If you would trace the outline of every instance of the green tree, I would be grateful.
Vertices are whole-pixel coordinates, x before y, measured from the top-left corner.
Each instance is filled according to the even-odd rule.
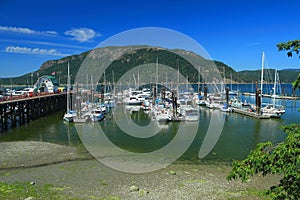
[[[278,49],[278,51],[284,51],[282,50],[288,51],[287,53],[288,57],[292,57],[293,53],[296,53],[298,56],[300,49],[300,40],[290,40],[292,41],[278,43],[276,46]],[[299,56],[300,58],[300,55]]]
[[[270,142],[262,143],[257,145],[256,149],[252,150],[246,159],[239,161],[234,161],[232,170],[229,174],[227,178],[229,180],[234,179],[241,178],[243,182],[247,181],[250,176],[257,174],[261,174],[265,176],[269,174],[273,174],[278,173],[283,175],[278,185],[272,187],[268,190],[268,194],[270,194],[273,199],[300,199],[300,124],[292,124],[281,128],[288,134],[284,142],[275,145]]]
[[[300,72],[297,78],[293,83],[292,81],[292,86],[294,90],[299,89],[300,89]]]
[[[287,53],[288,57],[292,57],[294,52],[295,53],[298,55],[300,51],[300,40],[290,40],[292,41],[278,43],[276,46],[278,49],[278,51],[288,51]],[[299,72],[298,78],[292,83],[293,91],[294,93],[296,89],[300,89],[300,74]],[[300,54],[299,57],[300,59]]]

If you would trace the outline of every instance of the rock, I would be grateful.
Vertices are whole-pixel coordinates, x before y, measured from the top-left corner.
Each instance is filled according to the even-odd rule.
[[[139,190],[139,192],[141,196],[146,195],[147,195],[151,192],[149,191],[144,189],[140,189],[142,190]]]
[[[185,170],[185,174],[190,175],[191,175],[191,173],[186,171]]]
[[[174,175],[176,175],[176,172],[171,170],[170,172],[169,170],[169,174]]]
[[[130,192],[135,192],[139,191],[139,187],[134,185],[130,187]]]
[[[35,185],[35,182],[32,181],[28,184],[32,185]]]

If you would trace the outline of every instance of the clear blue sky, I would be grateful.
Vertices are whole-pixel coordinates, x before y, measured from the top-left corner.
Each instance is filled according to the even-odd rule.
[[[176,30],[192,38],[202,45],[212,59],[221,61],[238,71],[248,69],[255,70],[260,68],[262,50],[266,55],[268,67],[280,69],[287,68],[300,69],[300,58],[287,58],[286,53],[277,51],[276,44],[283,41],[299,39],[300,31],[300,22],[299,17],[300,3],[296,0],[291,1],[287,0],[206,0],[190,1],[162,0],[142,1],[134,0],[78,1],[61,1],[55,0],[47,1],[38,1],[28,0],[24,1],[10,0],[0,0],[0,77],[8,77],[17,76],[37,70],[43,62],[52,59],[58,59],[67,55],[78,54],[93,48],[106,39],[116,34],[130,29],[142,27],[161,27]]]

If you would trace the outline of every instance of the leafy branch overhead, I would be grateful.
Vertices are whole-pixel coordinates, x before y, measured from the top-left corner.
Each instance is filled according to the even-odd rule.
[[[240,178],[244,181],[248,180],[250,176],[257,174],[261,174],[264,176],[277,173],[282,174],[283,176],[278,185],[270,188],[269,193],[275,199],[300,199],[300,124],[291,124],[282,128],[287,133],[287,137],[284,142],[279,144],[275,145],[270,142],[263,143],[259,144],[253,151],[251,151],[247,158],[241,161],[235,161],[233,164],[233,168],[228,176],[228,180]]]
[[[278,48],[278,51],[288,51],[287,53],[288,57],[292,57],[293,53],[296,53],[298,55],[300,51],[300,40],[290,40],[292,41],[284,42],[280,43],[275,46]],[[297,78],[293,83],[292,81],[293,90],[300,89],[300,72]],[[299,57],[300,59],[300,54]]]
[[[300,90],[300,74],[299,72],[298,78],[293,82],[292,83],[293,88],[295,91],[298,87]]]
[[[288,51],[287,53],[288,57],[292,57],[293,53],[296,53],[298,56],[300,49],[300,40],[290,40],[292,41],[284,42],[280,43],[275,46],[278,48],[278,51]],[[299,56],[300,58],[300,55]]]

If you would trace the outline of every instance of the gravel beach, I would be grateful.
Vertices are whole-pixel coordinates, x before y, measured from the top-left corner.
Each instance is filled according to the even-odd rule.
[[[17,182],[33,182],[37,186],[42,186],[47,184],[51,184],[61,189],[57,191],[61,196],[71,199],[160,199],[258,199],[267,198],[258,195],[259,190],[267,189],[272,185],[277,184],[280,177],[276,175],[261,177],[257,176],[252,178],[248,183],[243,183],[239,180],[231,181],[227,181],[226,177],[232,167],[222,164],[173,164],[167,167],[153,172],[137,174],[133,174],[121,172],[108,168],[89,156],[83,155],[74,147],[63,146],[55,144],[40,142],[2,142],[0,145],[0,183],[6,183],[13,184]],[[23,199],[29,198],[24,195]]]

